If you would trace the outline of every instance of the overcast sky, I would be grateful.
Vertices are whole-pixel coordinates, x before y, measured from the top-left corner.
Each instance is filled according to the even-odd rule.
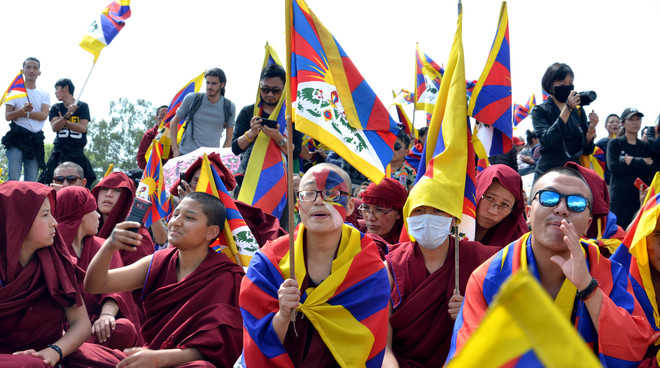
[[[152,1],[134,0],[131,5],[132,15],[124,28],[108,47],[103,50],[82,99],[90,104],[91,117],[101,119],[108,113],[109,101],[123,97],[149,100],[156,106],[168,103],[181,86],[206,68],[220,66],[228,76],[227,97],[236,103],[237,108],[253,103],[266,41],[272,43],[283,61],[285,52],[284,1],[270,0],[233,1]],[[586,0],[526,1],[508,1],[511,50],[511,66],[514,102],[524,103],[533,92],[541,100],[541,78],[546,68],[554,61],[567,62],[574,69],[576,90],[596,90],[599,99],[591,105],[600,116],[599,135],[604,135],[604,117],[610,113],[621,113],[626,106],[636,107],[645,114],[643,125],[652,125],[660,112],[657,96],[660,74],[657,70],[660,2],[653,0],[606,1]],[[391,89],[413,88],[415,42],[439,64],[445,64],[456,27],[456,1],[420,0],[395,1],[349,0],[307,0],[308,4],[339,42],[367,81],[387,106],[391,101]],[[5,89],[28,55],[41,59],[42,73],[36,84],[51,94],[51,103],[56,103],[53,84],[57,79],[69,76],[80,89],[94,58],[77,45],[89,26],[110,0],[25,0],[0,2],[0,21],[3,31],[3,51],[0,60],[0,88]],[[495,34],[501,1],[465,0],[463,34],[467,79],[479,79]],[[521,136],[532,121],[529,117],[518,132]],[[0,124],[0,135],[8,129],[8,123]],[[47,141],[52,141],[53,133],[46,127]]]

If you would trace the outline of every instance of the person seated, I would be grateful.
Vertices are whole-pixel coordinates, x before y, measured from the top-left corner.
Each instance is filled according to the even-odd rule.
[[[77,186],[62,188],[57,194],[55,218],[58,223],[57,228],[63,239],[65,248],[76,261],[76,274],[78,285],[81,290],[87,268],[92,258],[100,248],[105,240],[94,235],[98,232],[100,214],[96,210],[96,201],[88,189]],[[111,348],[120,349],[136,346],[139,340],[138,332],[133,320],[138,321],[137,307],[130,295],[125,293],[105,294],[92,294],[83,292],[82,296],[90,321],[93,321],[91,342],[102,344]],[[123,266],[118,255],[114,255],[110,267],[115,268]]]
[[[508,166],[501,164],[496,164],[488,167],[479,173],[476,178],[476,203],[477,207],[475,240],[483,244],[501,248],[518,238],[529,231],[524,213],[525,203],[521,176],[514,170]]]
[[[101,238],[107,239],[117,224],[125,220],[129,213],[134,200],[136,188],[135,184],[129,176],[122,172],[112,172],[101,180],[91,191],[97,202],[98,211],[101,215],[100,229],[96,235]],[[131,251],[121,250],[119,253],[121,260],[124,265],[129,265],[145,256],[154,253],[154,243],[146,228],[141,227],[137,230],[142,236],[141,241],[136,251]]]
[[[234,200],[237,208],[260,246],[262,246],[269,240],[273,240],[287,233],[280,225],[279,219],[276,217],[264,212],[259,208],[250,205],[238,200]],[[195,191],[201,172],[202,158],[201,155],[183,174],[183,181],[179,179],[175,182],[170,191],[172,195],[177,196],[181,199],[190,193]],[[219,175],[228,191],[232,191],[237,185],[236,181],[230,170],[223,164],[220,155],[216,153],[212,153],[207,156],[211,164]]]
[[[294,255],[289,253],[289,234],[268,243],[254,255],[242,284],[239,302],[244,322],[242,365],[247,367],[284,366],[307,367],[349,367],[368,366],[380,367],[384,360],[391,362],[393,356],[387,347],[389,290],[387,272],[371,237],[344,223],[344,218],[354,210],[350,197],[351,182],[347,173],[335,165],[323,163],[310,168],[302,177],[297,195],[301,223],[295,233]],[[295,271],[293,275],[289,263],[293,256]]]
[[[358,208],[362,215],[363,221],[358,221],[360,226],[360,230],[368,233],[377,235],[390,244],[394,244],[398,243],[403,223],[402,209],[408,196],[407,189],[395,179],[389,178],[384,178],[379,184],[371,183],[360,195],[361,203]]]
[[[66,161],[61,163],[54,169],[53,173],[52,182],[50,186],[57,191],[62,188],[70,186],[79,186],[86,187],[87,183],[87,180],[84,176],[84,169],[79,165],[70,161]]]
[[[220,235],[225,221],[225,209],[220,200],[208,194],[196,192],[188,195],[177,206],[168,224],[168,239],[170,247],[147,256],[130,265],[115,269],[109,269],[112,256],[119,250],[130,251],[140,244],[142,235],[129,230],[140,225],[134,222],[120,222],[90,263],[85,280],[85,289],[91,293],[106,293],[136,290],[141,290],[146,319],[141,331],[146,345],[125,350],[125,357],[118,366],[199,367],[231,367],[239,356],[241,348],[241,316],[238,307],[239,285],[244,274],[242,267],[236,265],[222,253],[217,253],[208,246]]]
[[[91,324],[87,315],[76,279],[74,261],[66,250],[53,215],[56,203],[55,190],[40,183],[11,181],[0,185],[0,268],[0,367],[52,367],[62,363],[67,367],[114,367],[118,361],[115,352],[99,345],[84,342],[91,333]]]
[[[514,272],[529,272],[539,283],[603,364],[609,367],[624,366],[635,366],[644,356],[653,331],[649,326],[640,306],[633,296],[629,279],[619,263],[612,262],[600,254],[597,246],[580,241],[580,237],[585,236],[592,220],[592,209],[593,198],[590,188],[580,173],[572,168],[560,167],[549,170],[534,183],[530,206],[527,210],[532,231],[501,250],[473,272],[468,282],[464,302],[454,327],[448,362],[460,351],[482,321],[490,304],[501,287]],[[509,361],[508,366],[542,366],[540,361],[532,349]]]
[[[496,252],[496,248],[465,240],[460,241],[459,266],[455,265],[455,238],[449,234],[455,223],[455,217],[444,211],[442,201],[438,199],[437,193],[442,190],[433,179],[424,178],[413,187],[403,208],[406,229],[410,240],[395,245],[385,257],[392,282],[391,294],[392,302],[392,310],[390,321],[392,332],[392,348],[400,367],[441,367],[447,356],[455,318],[458,312],[469,276],[473,270],[489,257]],[[455,288],[455,270],[457,266],[459,270],[458,292]]]

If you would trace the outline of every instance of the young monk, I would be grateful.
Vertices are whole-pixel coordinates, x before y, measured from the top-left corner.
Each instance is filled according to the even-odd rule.
[[[438,200],[437,193],[443,189],[432,179],[424,178],[413,187],[403,208],[404,222],[410,241],[400,243],[394,246],[386,256],[387,265],[392,281],[391,297],[393,310],[390,319],[392,331],[392,348],[400,367],[441,367],[447,357],[454,323],[459,310],[469,276],[480,264],[497,251],[497,248],[486,246],[477,242],[461,241],[459,245],[459,295],[455,293],[455,238],[449,235],[456,218],[444,211],[443,201]]]
[[[125,220],[129,213],[134,199],[136,189],[133,181],[127,175],[122,172],[114,172],[103,178],[91,191],[97,201],[98,211],[101,215],[101,221],[99,230],[97,236],[105,239],[109,237],[116,224]],[[120,251],[119,255],[124,265],[129,265],[145,256],[154,253],[154,244],[146,228],[141,227],[138,231],[142,236],[142,241],[137,247],[137,251]]]
[[[521,176],[514,170],[507,165],[497,164],[488,167],[477,175],[476,190],[476,202],[477,206],[476,223],[476,233],[475,240],[483,244],[501,248],[529,231],[524,214],[525,202],[523,193]]]
[[[96,211],[96,201],[88,189],[84,187],[71,186],[61,189],[57,194],[57,203],[55,217],[58,223],[57,228],[63,239],[65,247],[76,260],[76,274],[78,283],[81,290],[87,268],[92,258],[101,247],[105,239],[94,236],[98,232],[100,214]],[[121,349],[136,346],[138,342],[138,335],[135,324],[130,319],[136,320],[137,314],[136,307],[129,293],[101,294],[92,294],[83,292],[82,295],[90,321],[93,321],[91,342],[100,343],[112,348]],[[116,254],[111,261],[111,268],[122,267],[121,261]]]
[[[217,198],[205,193],[194,192],[188,195],[180,202],[168,224],[168,240],[170,247],[145,257],[130,265],[116,269],[109,269],[112,255],[120,250],[129,251],[140,243],[142,235],[128,230],[139,225],[133,222],[120,222],[89,265],[85,283],[86,291],[94,293],[104,293],[142,289],[146,320],[142,327],[142,334],[147,346],[125,350],[126,356],[117,367],[231,367],[238,357],[241,349],[241,318],[238,306],[238,293],[243,271],[223,254],[214,252],[209,246],[220,234],[225,220],[225,209]]]
[[[51,367],[63,362],[67,367],[114,367],[118,360],[110,350],[94,344],[84,343],[90,334],[91,325],[81,298],[76,279],[73,261],[65,250],[63,241],[57,230],[53,212],[55,205],[55,190],[40,183],[10,181],[0,186],[0,332],[0,367]]]
[[[375,245],[370,237],[343,223],[346,217],[354,209],[349,194],[351,185],[349,176],[337,166],[324,163],[310,168],[302,178],[297,195],[301,222],[295,234],[295,275],[291,275],[289,264],[289,239],[287,235],[267,244],[253,257],[241,287],[240,303],[244,324],[242,365],[252,367],[279,366],[312,367],[351,367],[368,366],[380,367],[382,362],[393,357],[387,348],[389,287],[386,270]],[[295,322],[290,321],[295,311]]]

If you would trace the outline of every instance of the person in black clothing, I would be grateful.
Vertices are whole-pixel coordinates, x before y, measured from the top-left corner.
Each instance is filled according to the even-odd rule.
[[[607,164],[610,171],[611,179],[610,185],[611,209],[617,217],[617,224],[623,228],[627,227],[632,220],[635,213],[640,206],[639,193],[638,189],[634,186],[634,182],[638,177],[649,185],[656,168],[649,144],[637,138],[641,125],[641,119],[644,115],[635,108],[626,108],[621,116],[623,123],[624,135],[620,137],[610,140],[607,149]]]
[[[71,161],[81,166],[84,171],[87,187],[91,188],[97,178],[83,150],[87,142],[86,134],[90,118],[90,113],[87,103],[75,100],[73,96],[74,86],[70,79],[64,78],[55,82],[55,95],[60,102],[50,107],[49,118],[52,129],[56,134],[53,150],[47,163],[39,178],[39,182],[49,185],[52,181],[55,168],[62,162]]]
[[[593,153],[594,147],[595,128],[598,122],[598,117],[593,111],[589,114],[587,123],[587,114],[580,105],[580,97],[573,87],[574,74],[572,70],[567,64],[559,63],[554,63],[546,71],[542,79],[542,86],[545,91],[550,94],[550,98],[533,109],[532,116],[534,131],[538,134],[540,141],[540,150],[541,156],[537,163],[534,181],[551,168],[562,166],[568,161],[579,162],[580,155]]]
[[[600,139],[595,145],[600,148],[605,153],[607,152],[607,148],[609,141],[617,137],[620,131],[621,127],[621,122],[619,116],[616,114],[611,114],[607,116],[605,122],[605,126],[608,133],[608,136]],[[609,184],[610,180],[610,175],[609,171],[606,166],[604,173],[604,177],[605,181]]]

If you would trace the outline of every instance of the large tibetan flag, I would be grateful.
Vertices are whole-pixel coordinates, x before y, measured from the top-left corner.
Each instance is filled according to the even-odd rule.
[[[83,38],[79,45],[84,49],[94,55],[94,63],[96,62],[102,49],[109,45],[119,32],[125,25],[125,21],[131,16],[130,4],[130,0],[117,0],[106,6],[100,15],[99,19],[93,21],[89,28],[88,33]]]
[[[458,18],[457,29],[442,82],[440,86],[438,97],[427,134],[427,141],[417,175],[418,180],[424,180],[423,176],[437,181],[443,190],[437,194],[445,204],[444,211],[456,218],[466,220],[462,225],[466,225],[473,230],[474,219],[476,215],[475,191],[476,175],[475,162],[467,113],[467,105],[464,56],[462,40],[462,11]]]
[[[153,223],[168,216],[172,210],[171,200],[166,191],[164,185],[164,180],[160,150],[156,148],[157,142],[152,142],[150,151],[146,159],[146,166],[135,195],[141,198],[149,200],[152,204],[146,215],[144,225],[148,228]]]
[[[158,136],[154,139],[159,142],[159,144],[162,149],[162,157],[169,157],[171,147],[171,143],[169,135],[170,122],[174,117],[183,100],[188,94],[198,92],[200,89],[204,79],[204,71],[183,86],[175,95],[169,104],[168,109],[162,121],[160,122]],[[180,143],[185,127],[186,121],[180,121],[177,127],[177,142]]]
[[[468,114],[480,122],[493,127],[499,132],[493,133],[494,148],[501,150],[495,154],[508,152],[512,148],[513,128],[513,112],[511,90],[510,56],[509,43],[508,20],[506,2],[503,0],[498,25],[498,29],[487,60],[486,65],[475,87],[469,102]]]
[[[444,69],[433,61],[430,57],[419,49],[419,45],[416,45],[415,72],[415,88],[414,92],[415,102],[415,109],[426,111],[428,113],[432,113],[437,99]]]
[[[255,141],[250,155],[240,192],[237,199],[256,207],[279,218],[282,214],[286,204],[287,180],[285,156],[278,144],[261,131]],[[286,136],[286,110],[285,101],[289,86],[285,85],[283,94],[275,108],[267,118],[279,122],[280,133]],[[262,70],[268,66],[274,64],[281,65],[276,53],[270,45],[266,44],[266,50]],[[258,89],[253,115],[262,116],[261,94]]]
[[[386,167],[393,157],[393,148],[398,130],[397,124],[390,116],[385,107],[367,83],[334,37],[324,26],[303,0],[287,0],[286,14],[287,50],[287,60],[289,61],[290,95],[292,110],[292,119],[295,123],[296,129],[330,147],[351,165],[374,182],[379,182],[384,176]]]
[[[199,180],[197,185],[195,191],[207,193],[219,198],[222,202],[226,209],[226,219],[222,235],[210,246],[217,252],[222,252],[230,259],[239,265],[244,267],[248,266],[250,261],[259,248],[258,244],[227,190],[220,176],[216,170],[211,164],[206,154],[204,153]]]
[[[8,101],[19,98],[23,97],[27,97],[26,87],[25,87],[23,75],[21,70],[15,77],[9,85],[9,86],[0,99],[0,105]]]

